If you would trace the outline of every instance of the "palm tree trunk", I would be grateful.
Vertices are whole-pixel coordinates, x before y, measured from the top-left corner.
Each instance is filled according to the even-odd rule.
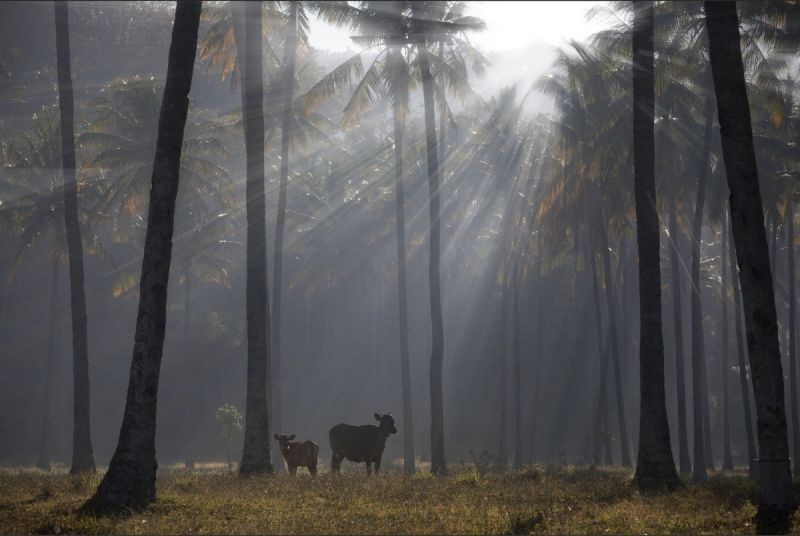
[[[679,482],[672,455],[665,399],[664,358],[661,311],[660,228],[656,200],[655,176],[654,109],[654,49],[653,2],[635,2],[634,7],[633,32],[634,185],[639,269],[640,315],[640,416],[639,449],[635,478],[639,488],[675,488]]]
[[[71,76],[68,7],[66,1],[55,1],[55,18],[59,103],[60,111],[61,143],[64,184],[64,211],[69,263],[73,358],[74,405],[73,436],[73,453],[70,474],[76,474],[95,471],[90,429],[90,397],[87,320],[81,233],[79,224],[74,137],[74,102]]]
[[[604,215],[599,223],[601,236],[603,242],[600,249],[603,260],[603,265],[606,295],[606,299],[608,323],[608,331],[611,347],[611,358],[613,369],[617,407],[617,412],[622,462],[623,467],[632,467],[628,437],[623,385],[622,381],[617,328],[616,321],[615,293],[612,272],[612,267],[609,249],[610,247]]]
[[[513,267],[512,292],[512,342],[513,374],[512,378],[514,433],[514,467],[523,466],[522,441],[521,408],[521,356],[519,294],[519,283],[521,278],[517,258],[515,258]]]
[[[749,108],[740,43],[739,24],[735,3],[706,1],[705,8],[710,57],[716,94],[723,153],[730,193],[730,210],[744,307],[748,346],[756,406],[760,458],[759,463],[760,502],[756,516],[757,532],[784,533],[789,531],[791,514],[796,506],[791,478],[783,378],[773,283],[771,275]]]
[[[394,104],[394,148],[395,170],[396,204],[396,224],[398,279],[398,293],[401,376],[403,419],[404,473],[408,475],[415,473],[415,461],[413,431],[413,419],[411,399],[410,363],[408,331],[408,307],[406,265],[406,244],[405,231],[403,169],[403,151],[404,121],[405,111],[399,97],[395,95]],[[391,61],[401,62],[402,58],[399,45],[391,48]]]
[[[729,375],[728,355],[729,349],[729,340],[728,299],[727,291],[728,287],[727,274],[727,250],[729,242],[727,221],[723,220],[722,227],[721,266],[721,291],[722,313],[722,327],[721,331],[722,345],[721,374],[722,386],[723,443],[724,449],[722,470],[729,471],[734,469],[731,447],[730,430],[730,408],[728,379]]]
[[[187,385],[186,393],[184,398],[185,410],[184,417],[187,434],[183,439],[186,451],[185,460],[185,467],[190,470],[194,469],[194,458],[192,454],[193,445],[192,436],[194,435],[195,425],[193,417],[195,414],[195,405],[192,399],[192,395],[197,387],[196,383],[191,381],[195,376],[194,371],[198,365],[195,363],[187,365],[192,362],[189,345],[190,337],[191,295],[191,269],[187,266],[184,270],[184,302],[183,311],[184,315],[183,322],[183,358],[188,367],[186,375]]]
[[[688,442],[686,418],[686,405],[684,359],[683,321],[682,312],[681,281],[679,246],[679,232],[677,223],[676,204],[675,194],[670,201],[669,213],[670,241],[670,260],[672,284],[673,324],[674,329],[675,345],[676,389],[678,412],[679,467],[682,474],[689,474],[692,469],[688,446]]]
[[[433,95],[433,81],[431,75],[427,46],[424,41],[417,45],[424,100],[429,191],[430,248],[429,269],[430,302],[432,334],[432,347],[430,365],[431,427],[431,471],[435,474],[443,474],[447,472],[444,447],[443,382],[444,332],[440,283],[440,270],[439,171]]]
[[[603,445],[608,446],[608,438],[609,432],[606,428],[608,424],[607,413],[608,350],[603,343],[602,330],[602,314],[601,310],[596,255],[592,250],[590,243],[589,254],[593,291],[593,300],[595,308],[595,321],[598,355],[600,359],[600,379],[594,441],[595,441],[593,460],[595,465],[601,465],[601,450]]]
[[[266,253],[266,227],[264,173],[264,135],[262,49],[262,11],[260,2],[239,2],[235,5],[244,38],[238,43],[244,43],[243,51],[243,110],[247,167],[246,200],[247,233],[246,244],[246,306],[247,328],[247,386],[243,452],[239,470],[242,475],[273,471],[270,453],[269,393],[270,381],[270,338],[271,334]]]
[[[506,442],[508,425],[507,424],[507,394],[508,390],[507,369],[507,363],[508,347],[506,334],[507,318],[507,292],[505,286],[507,281],[503,281],[503,285],[499,289],[500,294],[499,315],[497,315],[496,328],[497,344],[499,360],[500,379],[498,392],[500,404],[499,431],[497,435],[498,441],[498,448],[496,460],[496,464],[498,468],[505,468],[507,464]]]
[[[44,395],[38,458],[36,464],[37,468],[47,471],[51,471],[49,449],[50,415],[53,370],[56,341],[56,333],[58,281],[59,261],[55,257],[51,262],[51,274],[50,305],[48,325],[47,357],[46,358]]]
[[[159,376],[165,332],[167,296],[176,198],[178,187],[182,144],[189,103],[188,97],[196,54],[201,2],[197,0],[182,0],[177,3],[169,53],[166,82],[160,112],[140,284],[140,295],[130,376],[125,409],[118,443],[108,469],[95,494],[84,506],[84,510],[99,513],[107,511],[122,512],[144,507],[155,499],[156,460],[155,453],[156,409]]]
[[[281,341],[282,329],[281,323],[282,315],[282,262],[287,200],[289,165],[289,152],[291,140],[293,121],[292,107],[297,45],[297,16],[298,6],[297,2],[290,2],[288,19],[285,27],[287,33],[284,47],[282,91],[281,93],[284,98],[282,124],[280,177],[275,236],[273,289],[272,326],[273,343],[271,360],[272,382],[272,410],[270,416],[274,429],[279,432],[282,430],[281,369],[282,345]],[[277,448],[274,452],[279,456],[279,452]],[[274,467],[281,467],[278,462]],[[272,434],[268,435],[272,440]]]
[[[692,230],[691,280],[692,284],[691,307],[692,329],[692,375],[694,446],[694,455],[693,478],[698,481],[705,481],[707,477],[706,469],[712,464],[707,458],[705,442],[707,438],[706,417],[706,407],[704,393],[705,376],[704,371],[704,339],[702,306],[699,281],[700,261],[700,245],[710,153],[711,132],[713,121],[713,111],[711,98],[707,98],[704,107],[705,122],[696,200]]]
[[[800,473],[800,417],[798,413],[797,370],[795,323],[796,293],[794,255],[794,218],[793,201],[790,195],[787,203],[786,210],[787,214],[786,219],[787,250],[789,290],[789,353],[788,357],[790,370],[790,396],[793,439],[793,469],[796,476]]]
[[[732,282],[732,291],[734,298],[734,327],[736,332],[737,352],[739,372],[740,387],[742,395],[744,422],[747,440],[749,477],[754,480],[757,476],[757,468],[756,461],[758,456],[754,438],[750,399],[750,392],[745,355],[745,346],[742,334],[742,310],[740,302],[740,295],[738,271],[736,267],[735,248],[729,246],[728,258]],[[725,225],[729,225],[728,216],[726,213],[725,218]]]

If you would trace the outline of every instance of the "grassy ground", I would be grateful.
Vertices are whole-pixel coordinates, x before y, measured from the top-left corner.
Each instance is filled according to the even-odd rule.
[[[755,486],[742,476],[715,476],[703,486],[687,483],[685,488],[673,494],[641,495],[630,486],[631,473],[583,468],[528,467],[519,470],[481,475],[473,468],[454,469],[449,477],[435,478],[424,472],[408,478],[393,472],[372,479],[354,470],[335,478],[323,473],[315,482],[305,473],[293,479],[285,475],[245,479],[224,472],[164,470],[158,476],[158,499],[147,511],[123,517],[97,518],[76,515],[75,510],[93,493],[99,477],[70,477],[65,474],[47,474],[32,470],[0,470],[0,533],[57,533],[160,534],[195,533],[238,534],[265,533],[414,534],[642,533],[754,533]],[[800,531],[800,519],[794,525],[795,532]]]

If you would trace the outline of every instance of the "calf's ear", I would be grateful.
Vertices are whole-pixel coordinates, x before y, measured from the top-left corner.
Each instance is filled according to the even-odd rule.
[[[288,440],[290,440],[290,441],[295,439],[296,435],[294,434],[292,434],[288,436]]]
[[[374,416],[376,420],[380,421],[381,419],[381,415],[379,413],[375,413]]]

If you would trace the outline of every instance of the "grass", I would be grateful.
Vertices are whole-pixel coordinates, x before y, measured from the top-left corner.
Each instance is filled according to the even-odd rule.
[[[480,474],[474,466],[460,466],[441,479],[422,471],[409,479],[394,471],[372,479],[354,469],[335,478],[323,472],[315,482],[306,473],[294,478],[282,475],[243,479],[219,470],[189,471],[168,469],[159,472],[157,501],[147,510],[127,516],[98,518],[76,515],[76,509],[92,494],[99,480],[98,476],[72,478],[65,474],[49,474],[33,470],[0,470],[0,533],[177,534],[193,533],[232,534],[278,533],[283,534],[399,534],[404,533],[429,534],[634,533],[647,534],[682,533],[754,533],[755,485],[742,476],[715,475],[703,486],[687,482],[685,488],[671,494],[642,495],[630,485],[631,473],[618,470],[530,466],[512,471]],[[798,519],[793,531],[800,530]]]

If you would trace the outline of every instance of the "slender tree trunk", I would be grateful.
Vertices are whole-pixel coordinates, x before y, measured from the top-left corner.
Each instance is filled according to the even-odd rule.
[[[403,179],[403,143],[406,108],[405,99],[400,95],[395,95],[393,100],[394,108],[394,145],[396,204],[396,231],[397,245],[399,325],[403,420],[404,473],[409,476],[415,472],[414,436],[410,371],[407,282],[405,219],[404,211],[405,201]],[[396,76],[400,77],[401,73],[405,74],[400,45],[395,45],[391,48],[389,61],[394,62]],[[404,82],[407,88],[407,81],[404,77],[394,85],[399,89]]]
[[[56,334],[58,281],[59,263],[55,257],[51,262],[51,286],[50,291],[51,295],[48,325],[47,355],[46,359],[44,395],[39,447],[39,452],[36,464],[37,468],[47,471],[51,471],[49,448],[50,422],[50,414],[53,368],[56,343]]]
[[[691,279],[692,285],[691,303],[692,335],[692,375],[694,446],[693,478],[698,481],[705,481],[707,477],[706,469],[712,463],[706,459],[707,454],[705,442],[707,438],[704,392],[705,375],[704,370],[704,343],[703,318],[699,279],[700,265],[700,249],[703,218],[710,152],[711,133],[713,122],[713,104],[710,97],[705,100],[704,111],[705,122],[699,172],[698,187],[692,229]]]
[[[722,229],[721,264],[721,291],[722,313],[722,327],[721,331],[722,343],[721,376],[722,382],[722,390],[723,442],[724,448],[722,469],[727,472],[734,469],[731,447],[730,430],[730,415],[729,384],[728,380],[730,371],[728,362],[729,344],[728,298],[727,291],[728,287],[727,274],[727,251],[729,240],[727,229],[727,223],[723,218]]]
[[[640,326],[640,415],[639,448],[635,478],[639,488],[675,488],[679,483],[672,454],[666,408],[661,308],[660,246],[660,228],[656,200],[655,174],[654,111],[654,52],[653,2],[634,2],[633,38],[634,182],[637,236],[639,259]]]
[[[724,158],[730,195],[730,210],[744,307],[748,346],[756,406],[760,458],[759,463],[760,502],[756,517],[757,533],[784,533],[790,531],[790,517],[796,506],[791,476],[782,368],[773,285],[764,226],[764,219],[740,43],[739,24],[735,3],[705,1],[705,10],[711,63],[715,87]]]
[[[625,412],[625,403],[620,361],[620,354],[616,321],[615,293],[612,272],[612,267],[609,249],[610,247],[607,231],[605,217],[602,215],[602,221],[598,223],[603,241],[600,249],[603,260],[603,266],[605,283],[608,326],[611,348],[611,358],[613,369],[617,403],[617,412],[622,463],[623,467],[632,467]]]
[[[513,386],[514,451],[514,466],[517,467],[523,465],[521,412],[521,347],[520,334],[519,287],[520,277],[518,261],[515,257],[513,269],[512,290],[512,342],[513,374],[512,378]]]
[[[593,251],[590,244],[588,253],[590,261],[593,291],[593,298],[595,309],[595,325],[596,329],[598,354],[600,358],[600,379],[595,431],[594,464],[601,465],[601,452],[603,445],[610,451],[608,447],[608,436],[609,438],[607,405],[608,350],[603,343],[602,336],[602,317],[599,288],[599,275],[597,269],[596,255]]]
[[[688,446],[688,441],[686,419],[686,401],[685,384],[683,327],[681,286],[681,278],[679,248],[679,232],[677,223],[676,204],[675,194],[670,201],[669,215],[670,237],[670,259],[672,284],[673,318],[675,345],[676,389],[678,413],[678,429],[679,457],[680,473],[685,474],[690,473],[692,469]]]
[[[736,334],[740,387],[742,395],[744,422],[747,444],[749,477],[753,479],[757,477],[757,468],[756,461],[758,456],[754,437],[751,411],[749,383],[747,377],[747,368],[745,356],[745,346],[742,333],[742,310],[740,302],[740,295],[738,271],[736,266],[735,249],[732,245],[728,252],[728,258],[732,282],[732,291],[734,298],[734,326]],[[727,213],[725,219],[725,224],[729,225]]]
[[[796,478],[800,473],[800,417],[798,413],[797,370],[796,343],[795,325],[796,295],[794,253],[794,216],[793,201],[790,195],[787,203],[786,210],[787,260],[788,258],[789,302],[789,352],[788,356],[790,371],[790,395],[793,441],[793,468]]]
[[[297,16],[298,6],[297,2],[290,2],[288,19],[285,27],[287,33],[284,47],[282,93],[283,98],[280,178],[275,237],[273,287],[272,330],[273,344],[271,361],[272,381],[272,411],[270,417],[276,431],[282,432],[282,402],[281,398],[282,388],[281,382],[282,336],[282,261],[286,214],[290,150],[293,122],[292,110],[297,44]],[[276,463],[275,468],[280,467],[281,463]],[[279,456],[277,448],[274,452]],[[269,433],[270,441],[273,435]]]
[[[269,406],[271,335],[269,300],[267,282],[264,167],[264,148],[265,144],[263,102],[262,45],[262,11],[260,2],[245,2],[236,6],[243,27],[244,82],[242,86],[244,106],[243,110],[247,167],[246,201],[247,234],[246,243],[246,304],[248,357],[247,362],[247,386],[243,452],[239,470],[242,475],[273,472],[270,453],[270,439]]]
[[[543,322],[544,317],[542,312],[543,310],[542,287],[542,267],[541,252],[537,259],[536,285],[538,300],[537,298],[538,309],[536,315],[536,329],[535,352],[533,359],[535,360],[534,381],[534,398],[532,412],[531,434],[530,437],[532,438],[530,447],[531,455],[531,462],[536,461],[536,443],[538,436],[537,434],[540,421],[540,413],[539,409],[541,398],[542,383],[541,380],[541,369],[543,357],[543,339],[544,335]]]
[[[74,403],[73,452],[70,475],[95,471],[90,429],[90,395],[86,301],[85,297],[82,243],[78,212],[74,133],[74,105],[71,75],[68,6],[64,0],[55,1],[55,18],[61,138],[61,145],[64,185],[64,211],[69,263],[73,358]]]
[[[431,75],[427,46],[424,41],[417,45],[420,70],[422,80],[425,115],[429,194],[430,242],[429,275],[432,334],[432,346],[430,368],[431,424],[431,471],[436,474],[447,474],[444,446],[443,381],[444,332],[440,283],[440,228],[439,171],[435,125],[433,93],[433,81]]]
[[[192,395],[198,387],[192,380],[196,377],[194,371],[198,365],[192,362],[189,345],[190,338],[191,302],[191,269],[187,266],[184,271],[183,338],[182,344],[183,348],[183,359],[187,366],[187,386],[184,400],[185,408],[184,418],[186,426],[187,434],[183,439],[186,451],[185,458],[185,467],[190,470],[194,470],[194,458],[192,452],[194,445],[194,435],[195,425],[193,417],[196,411]]]
[[[165,334],[167,293],[171,259],[176,195],[178,190],[181,152],[189,102],[188,98],[196,54],[201,2],[196,0],[182,0],[177,3],[168,60],[166,82],[160,112],[140,284],[140,297],[127,398],[118,444],[105,475],[95,494],[84,506],[85,510],[95,512],[122,512],[145,507],[155,499],[156,461],[155,450],[156,411],[159,375]]]
[[[500,374],[499,388],[498,392],[500,401],[499,431],[497,435],[498,439],[498,448],[496,460],[497,467],[501,468],[505,468],[507,464],[506,441],[508,433],[507,416],[507,394],[508,390],[507,367],[508,344],[507,343],[507,302],[506,281],[503,281],[503,286],[499,288],[500,293],[499,314],[496,323],[497,346],[500,350],[498,354],[500,362],[499,364]]]

